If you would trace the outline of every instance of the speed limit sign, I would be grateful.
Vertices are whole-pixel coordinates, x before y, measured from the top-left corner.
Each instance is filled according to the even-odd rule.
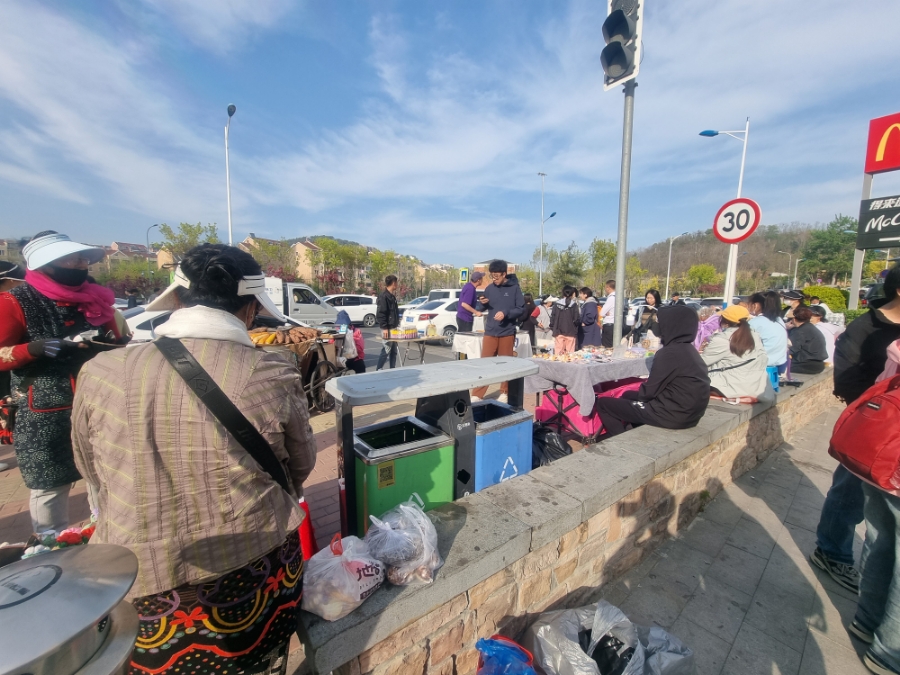
[[[714,221],[713,230],[716,237],[724,243],[731,244],[739,243],[749,237],[759,225],[761,220],[761,209],[755,201],[745,198],[738,198],[724,204],[717,213]]]

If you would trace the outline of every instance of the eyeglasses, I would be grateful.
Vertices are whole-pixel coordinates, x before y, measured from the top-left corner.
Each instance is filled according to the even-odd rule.
[[[500,279],[504,277],[506,273],[500,272],[496,273],[490,273],[491,278],[494,279]]]

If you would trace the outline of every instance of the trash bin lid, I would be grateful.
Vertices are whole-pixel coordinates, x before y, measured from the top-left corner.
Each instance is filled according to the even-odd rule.
[[[358,458],[366,464],[373,465],[401,457],[428,451],[453,444],[453,440],[439,429],[413,416],[407,416],[377,423],[354,430],[354,449]],[[375,448],[360,437],[366,433],[392,427],[399,424],[411,424],[427,432],[428,437],[382,448]]]
[[[137,557],[128,548],[107,544],[92,544],[75,546],[34,556],[0,569],[0,654],[0,673],[21,672],[20,668],[38,663],[78,641],[93,638],[86,629],[96,624],[120,602],[134,583],[138,569]]]

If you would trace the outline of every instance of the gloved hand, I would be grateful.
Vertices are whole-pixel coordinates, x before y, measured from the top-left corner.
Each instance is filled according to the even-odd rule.
[[[71,352],[86,347],[83,343],[76,343],[69,340],[59,339],[49,339],[45,340],[38,340],[28,343],[27,348],[29,355],[36,357],[43,356],[51,358],[56,358],[62,353]]]

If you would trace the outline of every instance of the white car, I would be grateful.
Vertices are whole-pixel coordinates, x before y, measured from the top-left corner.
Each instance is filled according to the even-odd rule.
[[[432,324],[436,327],[439,338],[443,340],[446,345],[452,345],[454,335],[457,331],[456,314],[458,307],[458,300],[454,299],[432,300],[416,308],[405,313],[400,324],[400,328],[415,327],[420,336],[424,336],[429,325]]]
[[[375,326],[377,305],[375,297],[371,296],[348,294],[327,295],[323,299],[325,302],[333,307],[338,311],[346,311],[351,321],[355,324],[361,324],[367,327]]]
[[[417,308],[429,300],[427,296],[421,296],[399,306],[398,308],[402,316],[406,311]]]
[[[164,324],[170,317],[174,310],[142,311],[129,315],[124,313],[127,325],[133,334],[129,346],[152,341],[158,337],[155,330]],[[254,325],[265,325],[271,327],[277,327],[284,324],[280,321],[268,315],[258,315]],[[305,327],[310,327],[305,323],[288,317],[289,324]],[[134,308],[129,312],[134,312],[138,308]]]

